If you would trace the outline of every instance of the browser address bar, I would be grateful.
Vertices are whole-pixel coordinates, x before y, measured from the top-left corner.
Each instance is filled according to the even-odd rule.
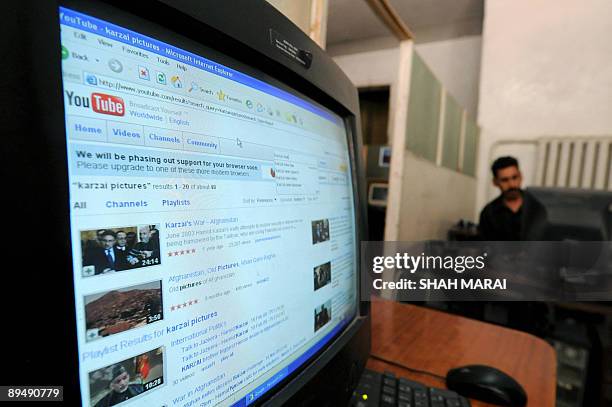
[[[133,83],[99,75],[84,73],[91,77],[95,77],[96,87],[142,97],[152,98],[160,101],[184,106],[241,119],[248,120],[255,123],[262,122],[256,117],[230,108],[218,106],[197,99],[182,95],[178,95],[157,89],[139,86]],[[266,121],[267,124],[274,125],[273,122]]]

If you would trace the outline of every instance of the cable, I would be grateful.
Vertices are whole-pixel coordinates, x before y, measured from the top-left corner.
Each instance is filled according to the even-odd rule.
[[[400,363],[387,359],[377,354],[371,353],[370,357],[374,358],[389,364],[397,366],[412,372],[420,374],[429,376],[445,382],[446,378],[443,376],[427,371],[417,369],[409,367]]]

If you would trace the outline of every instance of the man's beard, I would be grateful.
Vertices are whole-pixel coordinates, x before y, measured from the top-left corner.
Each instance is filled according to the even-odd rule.
[[[503,192],[503,197],[506,199],[511,199],[509,200],[516,199],[521,195],[521,189],[519,188],[512,188]]]

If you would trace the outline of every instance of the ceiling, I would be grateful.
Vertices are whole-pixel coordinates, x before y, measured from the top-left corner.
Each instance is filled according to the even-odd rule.
[[[437,41],[469,35],[480,35],[482,31],[482,23],[484,11],[483,0],[387,0],[414,34],[416,43]],[[391,44],[396,41],[391,33],[370,8],[365,0],[329,0],[329,6],[327,32],[327,45],[329,52],[334,49],[338,51],[352,43],[366,43]]]

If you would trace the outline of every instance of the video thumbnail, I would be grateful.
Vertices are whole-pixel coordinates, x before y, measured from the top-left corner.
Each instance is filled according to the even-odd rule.
[[[318,307],[314,311],[314,330],[315,332],[328,323],[331,319],[331,300],[328,300],[327,302]]]
[[[90,342],[104,337],[146,325],[163,319],[162,289],[160,280],[148,283],[137,285],[90,295],[84,297],[86,326],[86,341]]]
[[[104,407],[117,405],[122,403],[160,386],[164,383],[163,368],[163,347],[158,348],[89,373],[90,403],[91,407]]]
[[[81,231],[82,271],[83,278],[117,271],[122,271],[161,264],[160,252],[159,225],[154,224]]]
[[[329,222],[328,218],[320,220],[312,221],[312,234],[313,244],[316,244],[322,242],[328,241],[330,239]]]
[[[313,272],[314,270],[314,289],[315,291],[325,286],[331,282],[331,262],[328,262],[315,267],[314,266]]]

